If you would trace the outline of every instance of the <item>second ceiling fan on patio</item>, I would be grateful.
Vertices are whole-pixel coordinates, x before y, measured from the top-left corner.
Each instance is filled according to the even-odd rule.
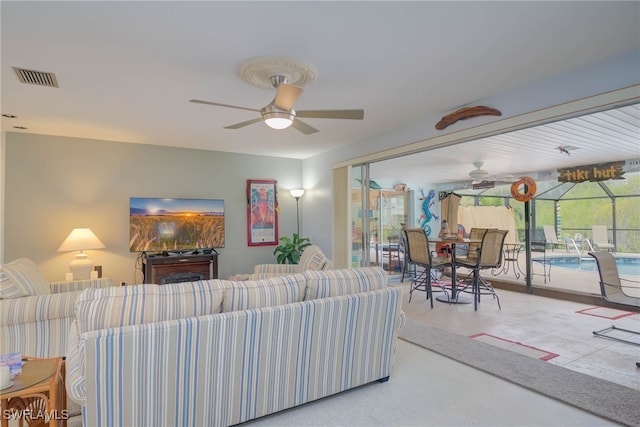
[[[481,169],[484,165],[484,161],[477,161],[472,163],[476,169],[471,170],[468,175],[472,178],[474,184],[483,182],[492,181],[498,183],[511,183],[515,180],[515,176],[511,174],[491,175],[487,170]]]

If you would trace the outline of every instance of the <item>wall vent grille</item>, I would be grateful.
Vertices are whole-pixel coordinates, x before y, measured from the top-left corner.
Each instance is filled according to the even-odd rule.
[[[21,83],[30,84],[41,86],[52,87],[59,88],[58,83],[56,77],[54,73],[31,70],[21,68],[17,67],[13,67]]]

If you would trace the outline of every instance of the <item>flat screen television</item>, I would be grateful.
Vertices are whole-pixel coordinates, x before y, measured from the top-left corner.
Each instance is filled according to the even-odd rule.
[[[225,217],[224,200],[220,199],[151,198],[145,198],[131,197],[130,202],[130,252],[165,251],[182,251],[200,249],[212,249],[225,247]]]

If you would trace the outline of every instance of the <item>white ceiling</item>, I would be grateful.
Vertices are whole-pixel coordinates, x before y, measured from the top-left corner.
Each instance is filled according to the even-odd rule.
[[[484,98],[564,73],[640,48],[640,2],[266,2],[155,2],[145,1],[111,2],[1,1],[1,113],[17,115],[17,119],[2,119],[2,130],[297,158],[306,157],[402,128],[425,117],[439,117]],[[365,109],[365,120],[304,119],[321,132],[306,136],[293,129],[274,131],[259,123],[234,131],[222,127],[254,118],[257,113],[188,103],[194,98],[258,109],[270,102],[275,92],[248,85],[238,77],[238,69],[249,60],[266,56],[286,57],[310,63],[318,69],[318,79],[306,87],[295,109]],[[502,174],[504,164],[513,164],[522,156],[510,141],[496,136],[489,145],[467,144],[464,151],[450,149],[439,152],[438,165],[446,167],[443,157],[459,163],[464,176],[475,160],[485,160],[485,170]],[[59,89],[20,84],[11,66],[56,73]],[[561,154],[549,150],[549,144],[531,144],[531,163],[552,165]],[[574,158],[586,162],[601,158],[601,151],[584,148],[575,151]],[[426,159],[412,159],[423,169]],[[631,112],[637,129],[637,109]]]

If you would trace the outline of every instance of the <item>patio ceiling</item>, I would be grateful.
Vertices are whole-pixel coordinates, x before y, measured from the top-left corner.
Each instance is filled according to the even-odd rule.
[[[626,160],[640,159],[640,103],[623,107],[550,123],[455,145],[383,161],[371,164],[370,178],[388,185],[406,182],[410,185],[454,183],[461,188],[470,186],[473,180],[468,174],[474,167],[473,162],[483,161],[482,168],[490,174],[487,180],[505,180],[525,174],[548,171],[553,172],[559,168]],[[639,160],[634,168],[640,167]]]

